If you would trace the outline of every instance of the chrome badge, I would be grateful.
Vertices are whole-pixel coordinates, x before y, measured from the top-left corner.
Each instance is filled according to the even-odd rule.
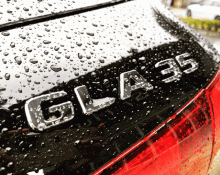
[[[179,55],[174,58],[176,59],[171,58],[164,60],[161,61],[155,64],[155,68],[161,67],[162,66],[167,65],[170,67],[166,69],[161,71],[161,74],[164,75],[171,73],[173,73],[173,75],[167,78],[162,80],[163,82],[168,83],[178,81],[181,79],[183,72],[187,74],[191,73],[198,69],[199,67],[198,63],[193,59],[192,58],[190,59],[185,60],[185,58],[189,57],[190,55],[189,53],[186,53]],[[187,66],[188,65],[190,65],[190,68],[187,69],[182,72],[180,68],[183,68]]]
[[[74,118],[74,108],[72,102],[68,101],[63,103],[51,106],[48,111],[50,113],[59,112],[60,116],[53,116],[46,120],[44,117],[43,112],[41,108],[41,102],[51,100],[65,96],[68,93],[61,91],[57,92],[39,96],[30,99],[26,102],[25,107],[26,116],[29,124],[32,129],[36,129],[42,131],[51,127],[56,126],[65,122],[69,121]],[[190,55],[189,53],[185,53],[175,57],[160,61],[155,64],[155,68],[157,68],[166,65],[169,67],[161,71],[161,75],[171,74],[171,76],[162,80],[162,82],[167,83],[179,81],[183,73],[188,74],[193,72],[198,69],[199,65],[195,60],[191,58],[189,60]],[[119,79],[120,79],[119,86],[119,97],[121,100],[125,100],[131,97],[131,92],[141,88],[146,91],[153,90],[154,87],[140,74],[135,70],[125,72],[121,73]],[[81,108],[84,115],[89,115],[97,111],[107,107],[113,104],[117,100],[113,97],[107,97],[99,99],[92,99],[85,85],[74,88],[74,91],[79,102]],[[133,84],[132,85],[131,80],[133,80]],[[180,70],[185,68],[185,70]]]
[[[92,114],[92,113],[109,106],[115,102],[115,98],[111,97],[108,97],[100,99],[93,99],[91,98],[85,85],[77,87],[74,90],[75,92],[82,109],[82,110],[85,115],[89,115]]]
[[[49,109],[49,113],[56,112],[54,111],[58,111],[60,112],[60,116],[53,116],[47,120],[44,118],[42,109],[41,108],[41,102],[51,100],[65,96],[67,93],[63,91],[59,91],[61,92],[50,93],[50,94],[43,95],[36,97],[30,99],[26,102],[25,107],[26,116],[30,127],[35,130],[36,129],[40,131],[42,131],[49,128],[60,124],[68,121],[74,118],[74,109],[72,103],[69,101],[56,105],[50,107]]]
[[[153,89],[153,86],[149,83],[148,83],[146,79],[144,79],[142,75],[141,75],[135,70],[130,70],[132,71],[125,72],[121,74],[120,75],[120,99],[124,100],[130,98],[131,96],[131,92],[140,88],[144,88],[147,92],[148,91]],[[131,84],[130,80],[133,79],[135,83],[135,85],[131,85]]]

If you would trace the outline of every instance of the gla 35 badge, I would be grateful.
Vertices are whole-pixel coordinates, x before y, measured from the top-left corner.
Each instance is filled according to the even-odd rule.
[[[71,120],[74,118],[74,108],[71,101],[69,101],[49,107],[49,113],[52,113],[56,111],[60,111],[60,116],[54,119],[50,119],[46,120],[44,117],[43,112],[41,108],[41,102],[51,100],[65,96],[68,94],[64,91],[56,92],[32,98],[26,101],[25,107],[25,111],[28,123],[31,128],[35,130],[42,131],[44,130]],[[198,64],[193,58],[184,60],[191,55],[189,53],[185,53],[175,57],[175,59],[171,58],[155,63],[155,69],[162,66],[167,65],[170,67],[161,71],[161,74],[164,75],[172,73],[173,75],[167,78],[162,80],[164,83],[168,83],[180,80],[182,73],[179,67],[183,68],[188,65],[191,67],[183,71],[184,73],[188,74],[193,72],[199,68]],[[136,90],[142,88],[148,91],[153,89],[153,86],[141,75],[135,70],[131,70],[120,74],[119,88],[119,97],[122,101],[131,97],[131,92]],[[88,115],[92,114],[92,113],[109,106],[115,102],[115,98],[111,97],[108,97],[100,99],[93,99],[91,98],[85,85],[84,85],[73,88],[82,110],[83,114]],[[134,85],[131,85],[131,79],[133,79],[135,83]]]

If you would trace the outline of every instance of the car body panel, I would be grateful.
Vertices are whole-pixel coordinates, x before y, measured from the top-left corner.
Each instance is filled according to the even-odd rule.
[[[172,36],[167,32],[158,27],[153,30],[149,25],[153,25],[156,21],[152,18],[148,18],[148,23],[144,23],[144,17],[140,23],[134,20],[141,15],[141,11],[132,15],[127,18],[126,11],[133,11],[132,8],[125,10],[123,5],[119,5],[114,14],[111,12],[115,8],[102,9],[91,12],[87,12],[82,15],[76,15],[59,19],[31,25],[20,28],[9,30],[10,36],[1,35],[4,46],[2,49],[3,59],[9,62],[5,64],[1,64],[1,71],[2,78],[7,74],[11,74],[9,81],[5,81],[1,83],[1,87],[7,87],[1,96],[4,98],[12,94],[14,98],[9,100],[7,104],[16,104],[16,99],[21,100],[30,98],[32,94],[39,94],[55,86],[58,80],[62,83],[80,76],[113,62],[120,60],[125,53],[125,56],[132,55],[126,51],[138,48],[139,51],[154,47],[160,44],[161,39],[166,43],[176,41],[176,38]],[[156,37],[154,41],[150,41],[151,36],[149,34],[154,35],[160,35],[160,39]],[[152,11],[148,10],[144,12],[146,16],[152,15]],[[24,84],[19,85],[21,80],[25,79]],[[7,71],[13,68],[13,74]],[[28,77],[31,77],[31,82],[28,82]],[[125,18],[118,18],[121,14]],[[139,48],[137,43],[141,43]],[[114,40],[114,44],[110,41]],[[147,42],[145,47],[144,42]],[[62,55],[64,52],[65,56]],[[13,87],[18,87],[17,89]]]
[[[216,74],[218,67],[219,57],[212,46],[192,31],[180,21],[160,3],[147,1],[130,1],[88,11],[80,11],[73,15],[34,24],[21,26],[7,31],[2,31],[1,39],[2,43],[1,50],[2,57],[1,72],[1,130],[4,135],[0,137],[4,151],[11,150],[9,155],[13,157],[18,164],[18,172],[23,173],[30,171],[42,169],[49,174],[71,173],[88,174],[93,172],[142,139],[174,114],[197,94],[199,90],[207,86]],[[31,98],[64,90],[68,95],[55,101],[42,102],[43,113],[46,117],[48,108],[53,104],[69,101],[73,104],[75,112],[74,120],[44,132],[38,132],[29,129],[23,130],[29,127],[26,117],[25,104]],[[202,124],[200,129],[189,133],[184,141],[176,145],[173,149],[180,153],[184,157],[178,157],[178,161],[172,166],[180,168],[182,174],[198,172],[199,167],[203,167],[203,172],[207,171],[212,149],[212,121],[210,120],[205,128]],[[150,92],[140,88],[133,92],[130,98],[123,100],[119,98],[120,75],[134,69],[155,87]],[[99,110],[95,113],[90,115],[84,115],[73,88],[86,85],[90,96],[94,99],[99,99],[107,97],[115,97],[115,102],[111,106]],[[168,59],[173,61],[177,66],[181,76],[174,81],[167,83],[162,80],[172,77],[173,73],[164,76],[161,72],[169,67],[169,64],[157,67],[161,61],[165,61]],[[162,175],[168,173],[170,169],[163,169],[162,163],[171,151],[158,148],[154,154],[157,158],[154,165]],[[181,66],[177,61],[178,56],[186,53],[190,54],[186,59],[191,59],[190,63]],[[199,67],[190,73],[186,73],[193,61],[197,63]],[[196,151],[201,150],[203,158],[199,160]],[[193,149],[184,146],[184,142],[192,146],[199,145]],[[171,164],[176,157],[174,156],[167,164]],[[78,141],[83,141],[81,145],[77,145]],[[7,171],[14,170],[10,167]],[[104,147],[100,142],[104,141]],[[197,165],[193,165],[196,159]],[[173,174],[178,172],[174,169]],[[7,131],[16,130],[12,132]]]
[[[112,1],[108,0],[93,0],[89,1],[89,2],[85,0],[77,1],[64,0],[60,1],[52,0],[29,0],[28,2],[22,1],[18,1],[14,0],[12,1],[5,1],[1,2],[0,6],[1,16],[1,20],[0,25],[2,26],[5,24],[19,22],[23,23],[24,21],[29,20],[35,18],[51,15],[58,15],[59,13],[71,11],[72,10],[76,10],[82,8],[94,6],[100,4],[104,4]]]

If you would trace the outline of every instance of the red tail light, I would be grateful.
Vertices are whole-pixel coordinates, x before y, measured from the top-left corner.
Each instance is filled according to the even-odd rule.
[[[220,106],[219,108],[220,102],[220,70],[214,79],[213,80],[211,84],[210,82],[210,86],[207,87],[207,91],[209,92],[209,97],[210,95],[213,111],[213,121],[214,121],[213,125],[214,135],[213,146],[213,150],[211,162],[210,167],[208,174],[210,175],[215,174],[219,174],[220,170],[219,162],[220,146]]]
[[[206,174],[208,170],[212,151],[214,131],[219,134],[218,145],[220,149],[220,108],[218,107],[220,95],[220,84],[219,80],[220,76],[219,71],[212,81],[207,87],[206,89],[202,89],[197,95],[173,116],[171,117],[159,127],[150,134],[104,166],[93,174],[94,175],[102,174],[133,175],[133,174],[138,175],[148,174],[152,175],[167,174]],[[215,131],[214,128],[214,122],[215,120]]]

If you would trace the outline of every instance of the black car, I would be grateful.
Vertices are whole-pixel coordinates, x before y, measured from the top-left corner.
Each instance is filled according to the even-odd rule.
[[[101,174],[170,174],[217,174],[219,170],[217,157],[220,146],[219,134],[220,130],[219,92],[220,88],[219,62],[220,58],[215,49],[209,43],[178,19],[159,1],[125,0],[112,1],[104,0],[85,1],[71,0],[53,1],[39,0],[25,1],[9,0],[2,3],[1,7],[2,11],[0,25],[1,34],[0,95],[0,174],[26,174],[33,171],[48,174],[77,174],[81,175],[92,174],[96,175]]]

